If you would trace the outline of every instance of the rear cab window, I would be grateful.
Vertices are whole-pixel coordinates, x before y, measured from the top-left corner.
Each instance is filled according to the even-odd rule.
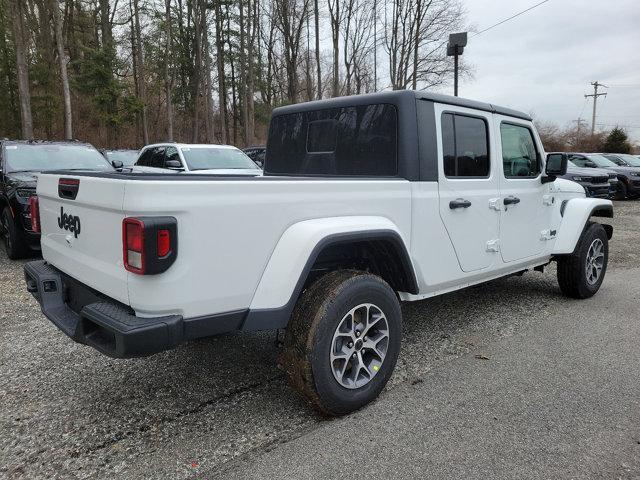
[[[279,115],[273,117],[270,125],[265,168],[266,173],[281,175],[356,176],[370,176],[393,177],[398,175],[398,115],[396,107],[390,104],[370,104],[372,105],[349,106]]]
[[[443,150],[443,164],[445,177],[480,178],[489,178],[490,170],[489,141],[488,126],[486,119],[458,113],[444,112],[441,119]]]

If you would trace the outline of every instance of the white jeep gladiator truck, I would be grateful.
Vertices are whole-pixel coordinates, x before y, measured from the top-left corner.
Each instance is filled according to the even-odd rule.
[[[43,260],[25,264],[27,288],[41,304],[43,313],[68,336],[109,356],[121,358],[149,355],[193,339],[238,330],[285,329],[282,362],[291,384],[317,409],[327,415],[342,415],[364,406],[379,394],[392,374],[401,347],[401,301],[416,301],[500,277],[539,269],[556,260],[560,290],[570,297],[585,298],[597,293],[606,272],[611,226],[590,221],[591,217],[613,217],[611,201],[586,198],[583,186],[555,177],[566,173],[566,155],[546,155],[529,115],[486,103],[422,92],[402,91],[331,99],[276,108],[271,116],[264,177],[131,173],[59,172],[40,175],[32,220],[41,231]]]

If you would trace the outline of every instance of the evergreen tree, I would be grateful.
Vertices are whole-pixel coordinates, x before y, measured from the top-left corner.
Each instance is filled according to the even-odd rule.
[[[625,131],[619,127],[615,127],[609,134],[606,139],[603,147],[603,151],[607,153],[630,153],[631,149],[631,145],[629,141],[628,142],[628,137]]]

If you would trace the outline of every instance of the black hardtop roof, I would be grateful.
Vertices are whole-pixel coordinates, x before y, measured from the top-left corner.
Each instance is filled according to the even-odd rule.
[[[423,91],[403,90],[396,91],[385,91],[376,93],[339,97],[328,99],[318,100],[279,107],[273,110],[272,116],[309,111],[350,106],[384,103],[396,104],[402,99],[413,98],[490,112],[526,120],[532,120],[531,116],[526,113],[516,110],[487,103],[464,98]]]

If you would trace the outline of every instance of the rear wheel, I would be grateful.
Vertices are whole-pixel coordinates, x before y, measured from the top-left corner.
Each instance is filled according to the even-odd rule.
[[[627,186],[621,181],[620,180],[619,189],[616,196],[617,201],[618,200],[622,200],[626,199],[628,195]]]
[[[344,270],[329,273],[320,278],[303,293],[295,308],[285,336],[285,346],[282,361],[290,383],[308,402],[311,406],[323,414],[330,416],[344,415],[360,408],[374,400],[380,393],[391,376],[399,354],[401,339],[401,313],[398,300],[394,292],[386,282],[379,277],[364,272]]]
[[[8,258],[13,260],[22,258],[28,254],[28,248],[26,245],[22,234],[16,227],[9,207],[5,207],[2,212],[1,218],[2,232],[4,239],[5,248]]]
[[[582,299],[591,297],[598,291],[604,279],[608,262],[608,238],[604,227],[597,223],[588,223],[573,254],[559,257],[557,263],[557,278],[562,292],[569,297]]]

